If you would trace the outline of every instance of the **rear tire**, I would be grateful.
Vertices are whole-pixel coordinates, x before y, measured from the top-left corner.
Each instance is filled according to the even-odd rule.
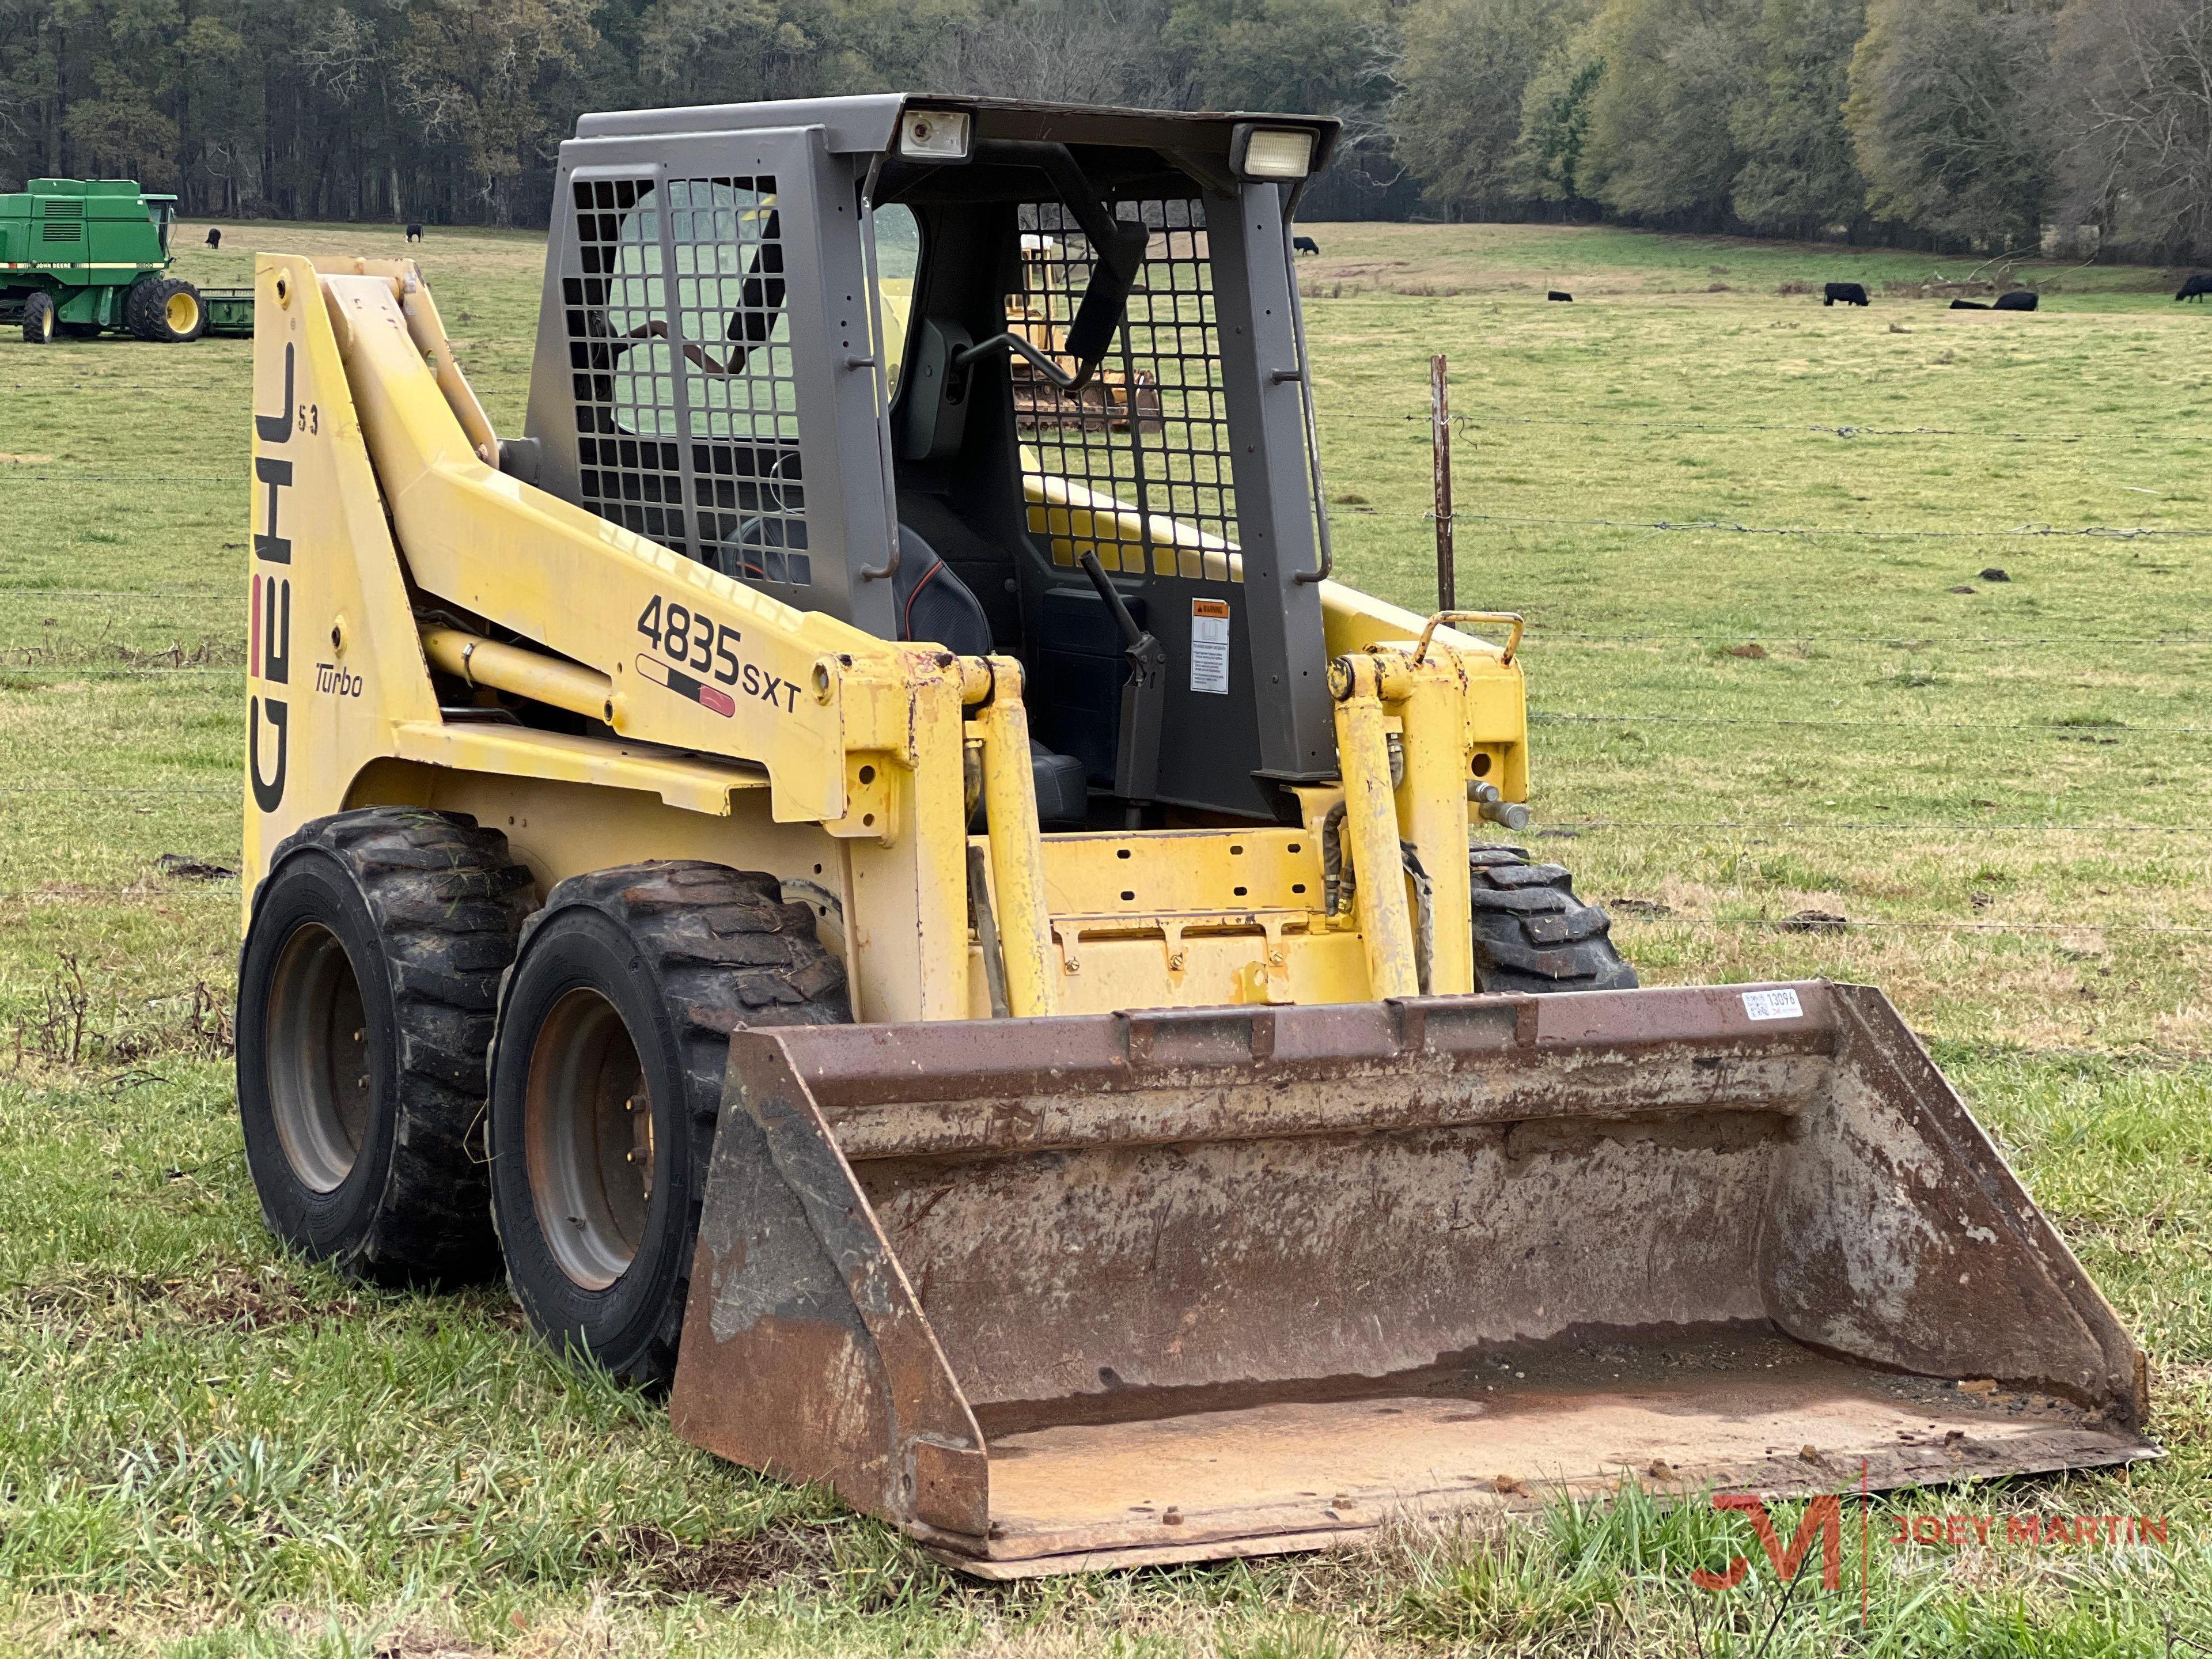
[[[33,344],[50,344],[58,332],[57,307],[52,295],[41,290],[31,293],[25,300],[21,313],[21,325],[24,341]]]
[[[181,343],[197,340],[206,327],[206,307],[196,287],[183,280],[149,274],[139,278],[130,289],[125,302],[125,324],[136,337],[152,343]]]
[[[463,816],[410,808],[374,808],[313,821],[282,842],[257,893],[241,959],[237,1024],[239,1094],[247,1159],[270,1229],[285,1242],[349,1273],[378,1282],[467,1281],[489,1276],[498,1264],[482,1158],[471,1155],[471,1130],[480,1119],[499,975],[511,960],[532,897],[530,872],[510,859],[504,836]]]
[[[843,968],[819,943],[809,907],[783,902],[776,878],[702,862],[671,860],[616,868],[562,881],[528,926],[502,992],[491,1065],[490,1154],[493,1210],[513,1291],[536,1331],[552,1348],[652,1389],[664,1389],[674,1374],[710,1152],[719,1122],[730,1031],[745,1026],[844,1024],[851,1018]]]
[[[1573,893],[1571,876],[1559,865],[1531,862],[1525,850],[1510,846],[1471,848],[1471,903],[1477,988],[1480,992],[1539,994],[1636,988],[1639,981],[1632,967],[1619,955],[1609,937],[1610,919],[1601,907],[1584,902]]]

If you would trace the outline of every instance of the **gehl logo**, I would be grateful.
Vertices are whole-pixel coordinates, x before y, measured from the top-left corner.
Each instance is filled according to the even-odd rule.
[[[248,672],[262,681],[262,690],[249,702],[249,773],[256,804],[264,813],[276,812],[283,797],[287,768],[289,702],[270,690],[289,685],[292,586],[288,575],[264,570],[264,565],[289,567],[292,543],[279,534],[282,494],[293,483],[293,465],[288,460],[259,454],[255,460],[255,481],[268,487],[266,531],[254,533]],[[254,414],[256,431],[264,446],[286,445],[292,434],[295,382],[295,347],[288,343],[284,356],[284,392],[281,412],[274,416]],[[273,774],[264,780],[262,725],[265,720],[274,736]]]

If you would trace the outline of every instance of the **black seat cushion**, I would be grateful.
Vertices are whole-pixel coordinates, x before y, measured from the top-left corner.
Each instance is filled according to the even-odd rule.
[[[1079,830],[1086,827],[1088,780],[1085,763],[1074,757],[1055,753],[1031,740],[1032,771],[1040,826],[1044,830]]]
[[[915,531],[902,524],[900,528],[900,565],[893,582],[902,641],[935,643],[960,655],[987,655],[994,648],[988,620],[972,592]],[[1031,765],[1041,829],[1048,830],[1082,830],[1086,825],[1088,786],[1086,769],[1079,758],[1054,753],[1031,739]]]
[[[987,617],[974,594],[918,533],[902,524],[899,530],[900,559],[893,586],[900,640],[935,643],[959,655],[988,655],[994,644]]]

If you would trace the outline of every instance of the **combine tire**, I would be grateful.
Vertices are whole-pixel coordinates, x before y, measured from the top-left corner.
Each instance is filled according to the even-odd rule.
[[[21,325],[25,342],[34,344],[49,344],[58,333],[57,310],[52,296],[42,291],[33,291],[26,299],[21,310]]]
[[[513,1290],[536,1330],[555,1349],[656,1391],[673,1377],[705,1182],[720,1109],[729,1032],[740,1026],[845,1024],[851,1018],[843,969],[818,941],[811,909],[783,901],[776,878],[698,862],[669,860],[611,869],[562,882],[528,926],[502,991],[491,1067],[490,1153],[493,1209]]]
[[[148,275],[133,284],[125,299],[125,319],[127,328],[137,338],[153,343],[181,343],[198,339],[206,328],[206,309],[197,288],[185,280]]]
[[[1476,979],[1480,992],[1539,994],[1636,988],[1636,973],[1615,950],[1609,938],[1610,919],[1602,908],[1576,897],[1569,872],[1559,865],[1530,862],[1525,851],[1517,848],[1493,847],[1471,849],[1471,901]]]
[[[413,808],[374,808],[312,821],[282,843],[257,894],[241,960],[237,1027],[239,1091],[247,1157],[270,1229],[286,1242],[354,1275],[383,1283],[458,1282],[489,1277],[497,1262],[481,1154],[471,1156],[471,1129],[481,1117],[497,989],[532,902],[529,872],[511,860],[504,836],[465,816]]]

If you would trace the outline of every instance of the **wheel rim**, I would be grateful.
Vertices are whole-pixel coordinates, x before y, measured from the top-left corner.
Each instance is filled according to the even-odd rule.
[[[637,1051],[618,1010],[597,991],[581,988],[562,995],[547,1015],[532,1048],[526,1093],[526,1139],[529,1179],[542,1233],[562,1270],[582,1289],[603,1291],[627,1272],[645,1235],[652,1194],[654,1155],[653,1114]]]
[[[363,998],[343,945],[327,927],[307,922],[289,936],[279,955],[272,978],[264,1059],[278,1139],[296,1176],[312,1190],[327,1193],[339,1187],[352,1171],[372,1117],[374,1093]]]
[[[198,301],[191,294],[179,292],[170,296],[167,302],[165,314],[169,328],[177,334],[189,334],[196,328],[201,311]]]
[[[38,327],[42,342],[51,342],[56,330],[55,314],[51,308],[41,310],[38,320]]]

